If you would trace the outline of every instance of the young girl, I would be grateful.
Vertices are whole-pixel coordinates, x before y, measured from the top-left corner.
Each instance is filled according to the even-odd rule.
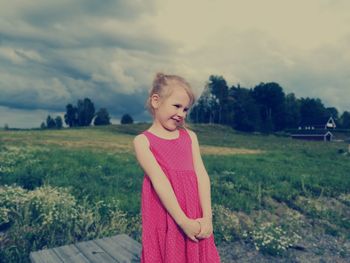
[[[197,137],[193,131],[185,128],[185,120],[188,110],[194,103],[195,98],[190,86],[183,78],[175,75],[166,75],[158,73],[155,78],[147,102],[148,108],[153,117],[153,123],[151,127],[135,137],[133,142],[137,159],[145,173],[142,188],[141,210],[142,218],[142,248],[141,263],[216,263],[221,261],[214,242],[211,204],[210,181],[201,157]]]

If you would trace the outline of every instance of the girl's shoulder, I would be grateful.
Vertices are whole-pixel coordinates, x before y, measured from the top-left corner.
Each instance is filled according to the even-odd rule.
[[[187,128],[183,128],[189,135],[190,136],[192,141],[194,141],[196,138],[196,133],[193,131]]]
[[[133,144],[136,146],[140,146],[140,145],[145,147],[149,147],[149,141],[147,137],[144,133],[141,133],[136,136],[135,136],[133,140]]]

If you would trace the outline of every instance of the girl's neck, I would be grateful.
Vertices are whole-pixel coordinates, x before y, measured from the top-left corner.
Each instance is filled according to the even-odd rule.
[[[165,129],[162,125],[155,122],[154,122],[150,128],[148,130],[151,132],[155,133],[157,135],[161,135],[159,136],[167,138],[172,137],[170,138],[177,137],[174,135],[179,133],[178,128],[174,129],[176,130],[171,130]]]

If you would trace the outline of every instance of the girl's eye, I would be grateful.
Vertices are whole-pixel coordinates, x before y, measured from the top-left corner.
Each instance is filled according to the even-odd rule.
[[[178,105],[172,105],[176,107],[176,108],[180,108],[182,106]],[[186,112],[190,109],[187,108],[185,108],[184,111]]]

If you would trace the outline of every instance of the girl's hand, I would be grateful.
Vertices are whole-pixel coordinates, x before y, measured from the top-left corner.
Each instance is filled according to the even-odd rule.
[[[212,220],[209,218],[204,217],[202,218],[197,218],[196,221],[200,223],[201,226],[201,230],[199,234],[195,235],[196,238],[201,239],[207,238],[211,236],[213,232]]]
[[[196,237],[200,232],[201,231],[199,222],[193,219],[187,218],[184,223],[180,226],[184,232],[189,238],[195,242],[198,242],[198,240]]]

